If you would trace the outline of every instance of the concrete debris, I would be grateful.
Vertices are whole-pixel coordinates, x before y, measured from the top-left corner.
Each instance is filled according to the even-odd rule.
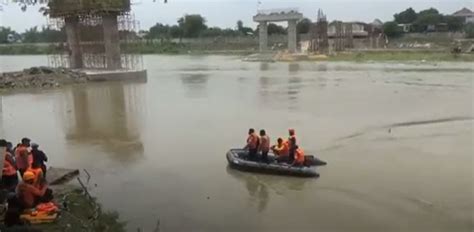
[[[65,68],[36,67],[25,69],[23,71],[13,72],[0,73],[0,89],[14,89],[37,88],[54,88],[66,85],[78,83],[84,83],[88,81],[88,77],[85,73]]]

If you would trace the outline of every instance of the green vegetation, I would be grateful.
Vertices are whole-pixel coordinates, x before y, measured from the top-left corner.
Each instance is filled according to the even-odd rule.
[[[411,8],[407,9],[394,15],[394,21],[384,23],[389,31],[384,32],[390,37],[397,37],[401,33],[394,29],[394,25],[403,24],[410,24],[409,32],[417,32],[438,31],[442,31],[459,32],[463,30],[463,19],[449,15],[444,15],[440,13],[437,9],[431,8],[423,10],[418,13]]]
[[[355,61],[359,62],[372,61],[436,61],[453,61],[474,62],[474,54],[452,54],[447,52],[435,51],[410,51],[402,50],[398,51],[394,50],[395,51],[371,51],[355,52],[339,53],[336,55],[328,57],[328,60],[333,61]]]
[[[474,23],[469,23],[465,25],[464,29],[466,33],[466,37],[469,38],[474,38]]]
[[[49,45],[27,44],[15,44],[11,45],[0,45],[0,54],[5,55],[28,55],[45,54],[49,54],[56,53],[55,49],[53,46]]]
[[[402,32],[401,28],[399,28],[396,22],[390,21],[392,22],[387,22],[383,24],[383,30],[386,35],[391,38],[399,37],[401,36],[403,32]]]
[[[57,232],[68,231],[72,232],[87,231],[100,232],[104,231],[125,232],[125,223],[120,221],[117,212],[103,212],[100,207],[96,202],[96,199],[90,199],[83,193],[81,189],[74,189],[76,188],[58,194],[54,197],[66,203],[68,210],[64,210],[61,212],[61,216],[55,223],[38,225],[33,227],[50,232]]]

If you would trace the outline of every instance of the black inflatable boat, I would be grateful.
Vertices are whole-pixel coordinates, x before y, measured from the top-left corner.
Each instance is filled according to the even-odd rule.
[[[307,166],[299,167],[295,167],[285,163],[277,163],[275,160],[275,156],[269,154],[268,158],[268,162],[262,162],[252,161],[248,159],[248,151],[243,149],[231,149],[226,155],[229,165],[233,168],[245,171],[265,173],[270,174],[283,175],[287,175],[305,177],[319,177],[319,175],[316,171],[314,166],[322,165],[326,165],[326,163],[312,156],[308,156],[308,160],[312,160]]]

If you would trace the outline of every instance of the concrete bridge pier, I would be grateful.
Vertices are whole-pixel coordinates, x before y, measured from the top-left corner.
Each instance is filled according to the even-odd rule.
[[[70,68],[76,69],[83,68],[82,52],[80,44],[79,31],[79,18],[76,16],[65,17],[65,29],[67,36],[67,41],[70,58]]]
[[[296,31],[297,21],[295,20],[289,20],[288,23],[288,50],[291,54],[292,53],[296,52],[297,48],[297,29]]]
[[[268,26],[266,21],[263,21],[259,23],[259,48],[260,52],[263,52],[267,50],[268,42]]]
[[[259,44],[260,52],[264,52],[267,48],[268,40],[268,22],[288,22],[288,52],[292,53],[296,52],[297,48],[297,33],[296,28],[297,22],[303,18],[303,15],[296,10],[291,8],[287,9],[283,9],[263,10],[259,11],[253,18],[254,22],[259,22]]]
[[[102,16],[103,24],[103,32],[105,52],[106,64],[107,69],[112,70],[121,68],[121,61],[120,48],[119,35],[118,26],[117,15],[113,14],[108,14]]]

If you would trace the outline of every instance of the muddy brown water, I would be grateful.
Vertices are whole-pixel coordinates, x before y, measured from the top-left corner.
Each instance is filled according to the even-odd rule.
[[[469,231],[473,228],[473,153],[473,67],[472,63],[270,63],[246,63],[234,56],[145,56],[144,60],[148,73],[148,83],[102,83],[45,91],[0,95],[0,135],[16,142],[25,135],[38,142],[50,157],[50,165],[87,169],[92,175],[90,186],[93,192],[107,209],[118,211],[130,230],[153,231],[159,218],[160,231]],[[315,154],[330,164],[319,169],[320,179],[305,179],[244,173],[228,169],[225,154],[230,147],[242,147],[248,127],[265,128],[273,140],[286,134],[287,127],[295,128],[301,145],[308,153]],[[35,65],[45,65],[47,60],[45,56],[2,56],[0,66],[5,72]]]

